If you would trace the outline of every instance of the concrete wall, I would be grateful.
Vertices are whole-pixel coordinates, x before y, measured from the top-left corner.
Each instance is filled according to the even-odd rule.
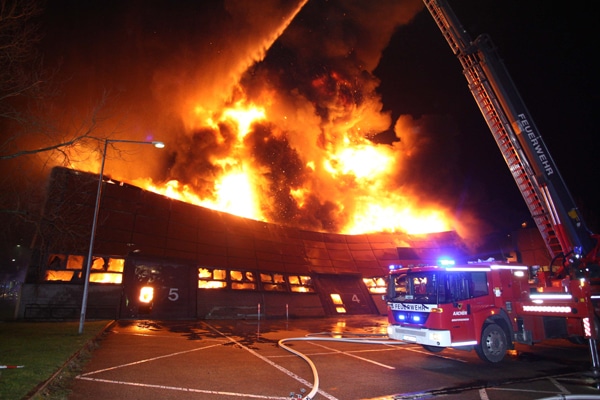
[[[198,290],[197,308],[199,318],[211,319],[232,318],[243,318],[248,319],[257,318],[260,304],[260,314],[266,318],[280,318],[323,317],[325,313],[318,294],[273,293],[247,292],[239,292],[207,290]]]
[[[78,285],[55,283],[48,283],[44,284],[24,284],[21,291],[21,299],[16,318],[23,319],[76,319],[80,318],[81,307],[83,295],[83,285]],[[95,285],[91,284],[88,290],[88,306],[85,318],[94,319],[118,319],[122,288],[118,286]]]

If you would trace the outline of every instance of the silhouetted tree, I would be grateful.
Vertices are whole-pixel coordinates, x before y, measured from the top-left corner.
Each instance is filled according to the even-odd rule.
[[[101,138],[95,136],[101,123],[100,112],[106,103],[107,96],[100,97],[85,116],[69,116],[66,110],[56,110],[54,99],[59,96],[62,83],[58,80],[56,72],[45,68],[42,53],[39,47],[44,35],[41,22],[44,15],[44,4],[42,0],[0,0],[0,243],[0,272],[9,265],[6,259],[15,245],[29,246],[36,236],[45,197],[45,187],[50,167],[57,165],[68,166],[73,157],[88,156],[101,145]]]

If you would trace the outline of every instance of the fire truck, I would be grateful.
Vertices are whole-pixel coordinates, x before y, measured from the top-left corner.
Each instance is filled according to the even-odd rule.
[[[410,267],[390,267],[387,298],[388,308],[388,338],[420,344],[427,350],[437,353],[447,347],[467,350],[474,350],[481,359],[494,363],[502,360],[508,350],[514,348],[514,343],[533,344],[549,338],[570,338],[575,341],[593,335],[594,308],[591,302],[591,288],[584,276],[552,280],[552,287],[536,284],[530,281],[531,270],[528,266],[507,263],[481,262],[458,265],[446,260],[437,265]]]
[[[589,231],[534,122],[489,36],[484,34],[473,41],[445,0],[422,0],[461,65],[470,90],[527,205],[552,259],[549,266],[536,268],[506,263],[478,263],[459,266],[440,263],[434,266],[390,267],[387,298],[389,338],[417,343],[434,353],[448,347],[473,350],[485,361],[499,362],[515,343],[533,344],[549,338],[565,338],[578,343],[588,338],[593,369],[598,370],[597,334],[600,293],[600,236]]]

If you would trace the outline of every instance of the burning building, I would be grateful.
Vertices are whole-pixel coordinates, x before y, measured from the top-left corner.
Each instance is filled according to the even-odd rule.
[[[390,264],[418,264],[435,261],[438,256],[462,249],[462,242],[454,232],[420,235],[389,233],[350,235],[311,231],[253,220],[183,202],[124,183],[108,179],[104,181],[90,279],[88,314],[89,318],[240,318],[259,313],[267,317],[294,317],[345,314],[374,314],[385,310],[380,296],[385,287],[385,276]],[[22,287],[20,318],[76,318],[81,306],[90,224],[95,205],[93,193],[99,176],[64,168],[55,168],[52,173],[40,237],[38,241],[39,257],[29,271],[28,282]]]
[[[141,157],[142,163],[123,157],[110,157],[110,179],[104,182],[91,277],[89,316],[206,318],[249,314],[261,303],[266,316],[378,312],[381,281],[389,264],[427,262],[448,248],[463,249],[462,237],[478,238],[479,222],[472,215],[456,173],[457,141],[443,117],[415,117],[384,107],[375,70],[396,28],[411,21],[423,7],[420,0],[370,2],[273,1],[257,3],[238,1],[162,4],[163,8],[126,6],[103,19],[100,37],[91,23],[89,35],[65,35],[66,29],[55,30],[53,41],[66,49],[67,71],[76,83],[66,91],[64,109],[79,111],[85,99],[95,98],[107,82],[124,89],[110,107],[118,124],[111,126],[106,114],[94,115],[105,124],[95,133],[104,138],[126,131],[131,139],[162,140],[167,145],[163,156]],[[30,269],[19,312],[22,317],[72,316],[78,307],[94,206],[95,172],[107,156],[78,145],[64,150],[66,162],[52,172],[41,229],[35,244],[41,258]],[[95,12],[82,5],[84,13]]]

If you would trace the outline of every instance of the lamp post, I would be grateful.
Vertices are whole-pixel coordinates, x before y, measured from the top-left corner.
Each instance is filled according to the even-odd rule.
[[[144,144],[151,144],[158,148],[164,148],[165,146],[163,142],[155,141],[139,141],[131,140],[105,139],[99,176],[95,204],[88,254],[84,278],[84,285],[79,328],[79,334],[82,334],[86,315],[90,276],[93,254],[93,250],[96,232],[97,221],[99,212],[102,189],[103,175],[107,151],[109,143],[121,143]]]

